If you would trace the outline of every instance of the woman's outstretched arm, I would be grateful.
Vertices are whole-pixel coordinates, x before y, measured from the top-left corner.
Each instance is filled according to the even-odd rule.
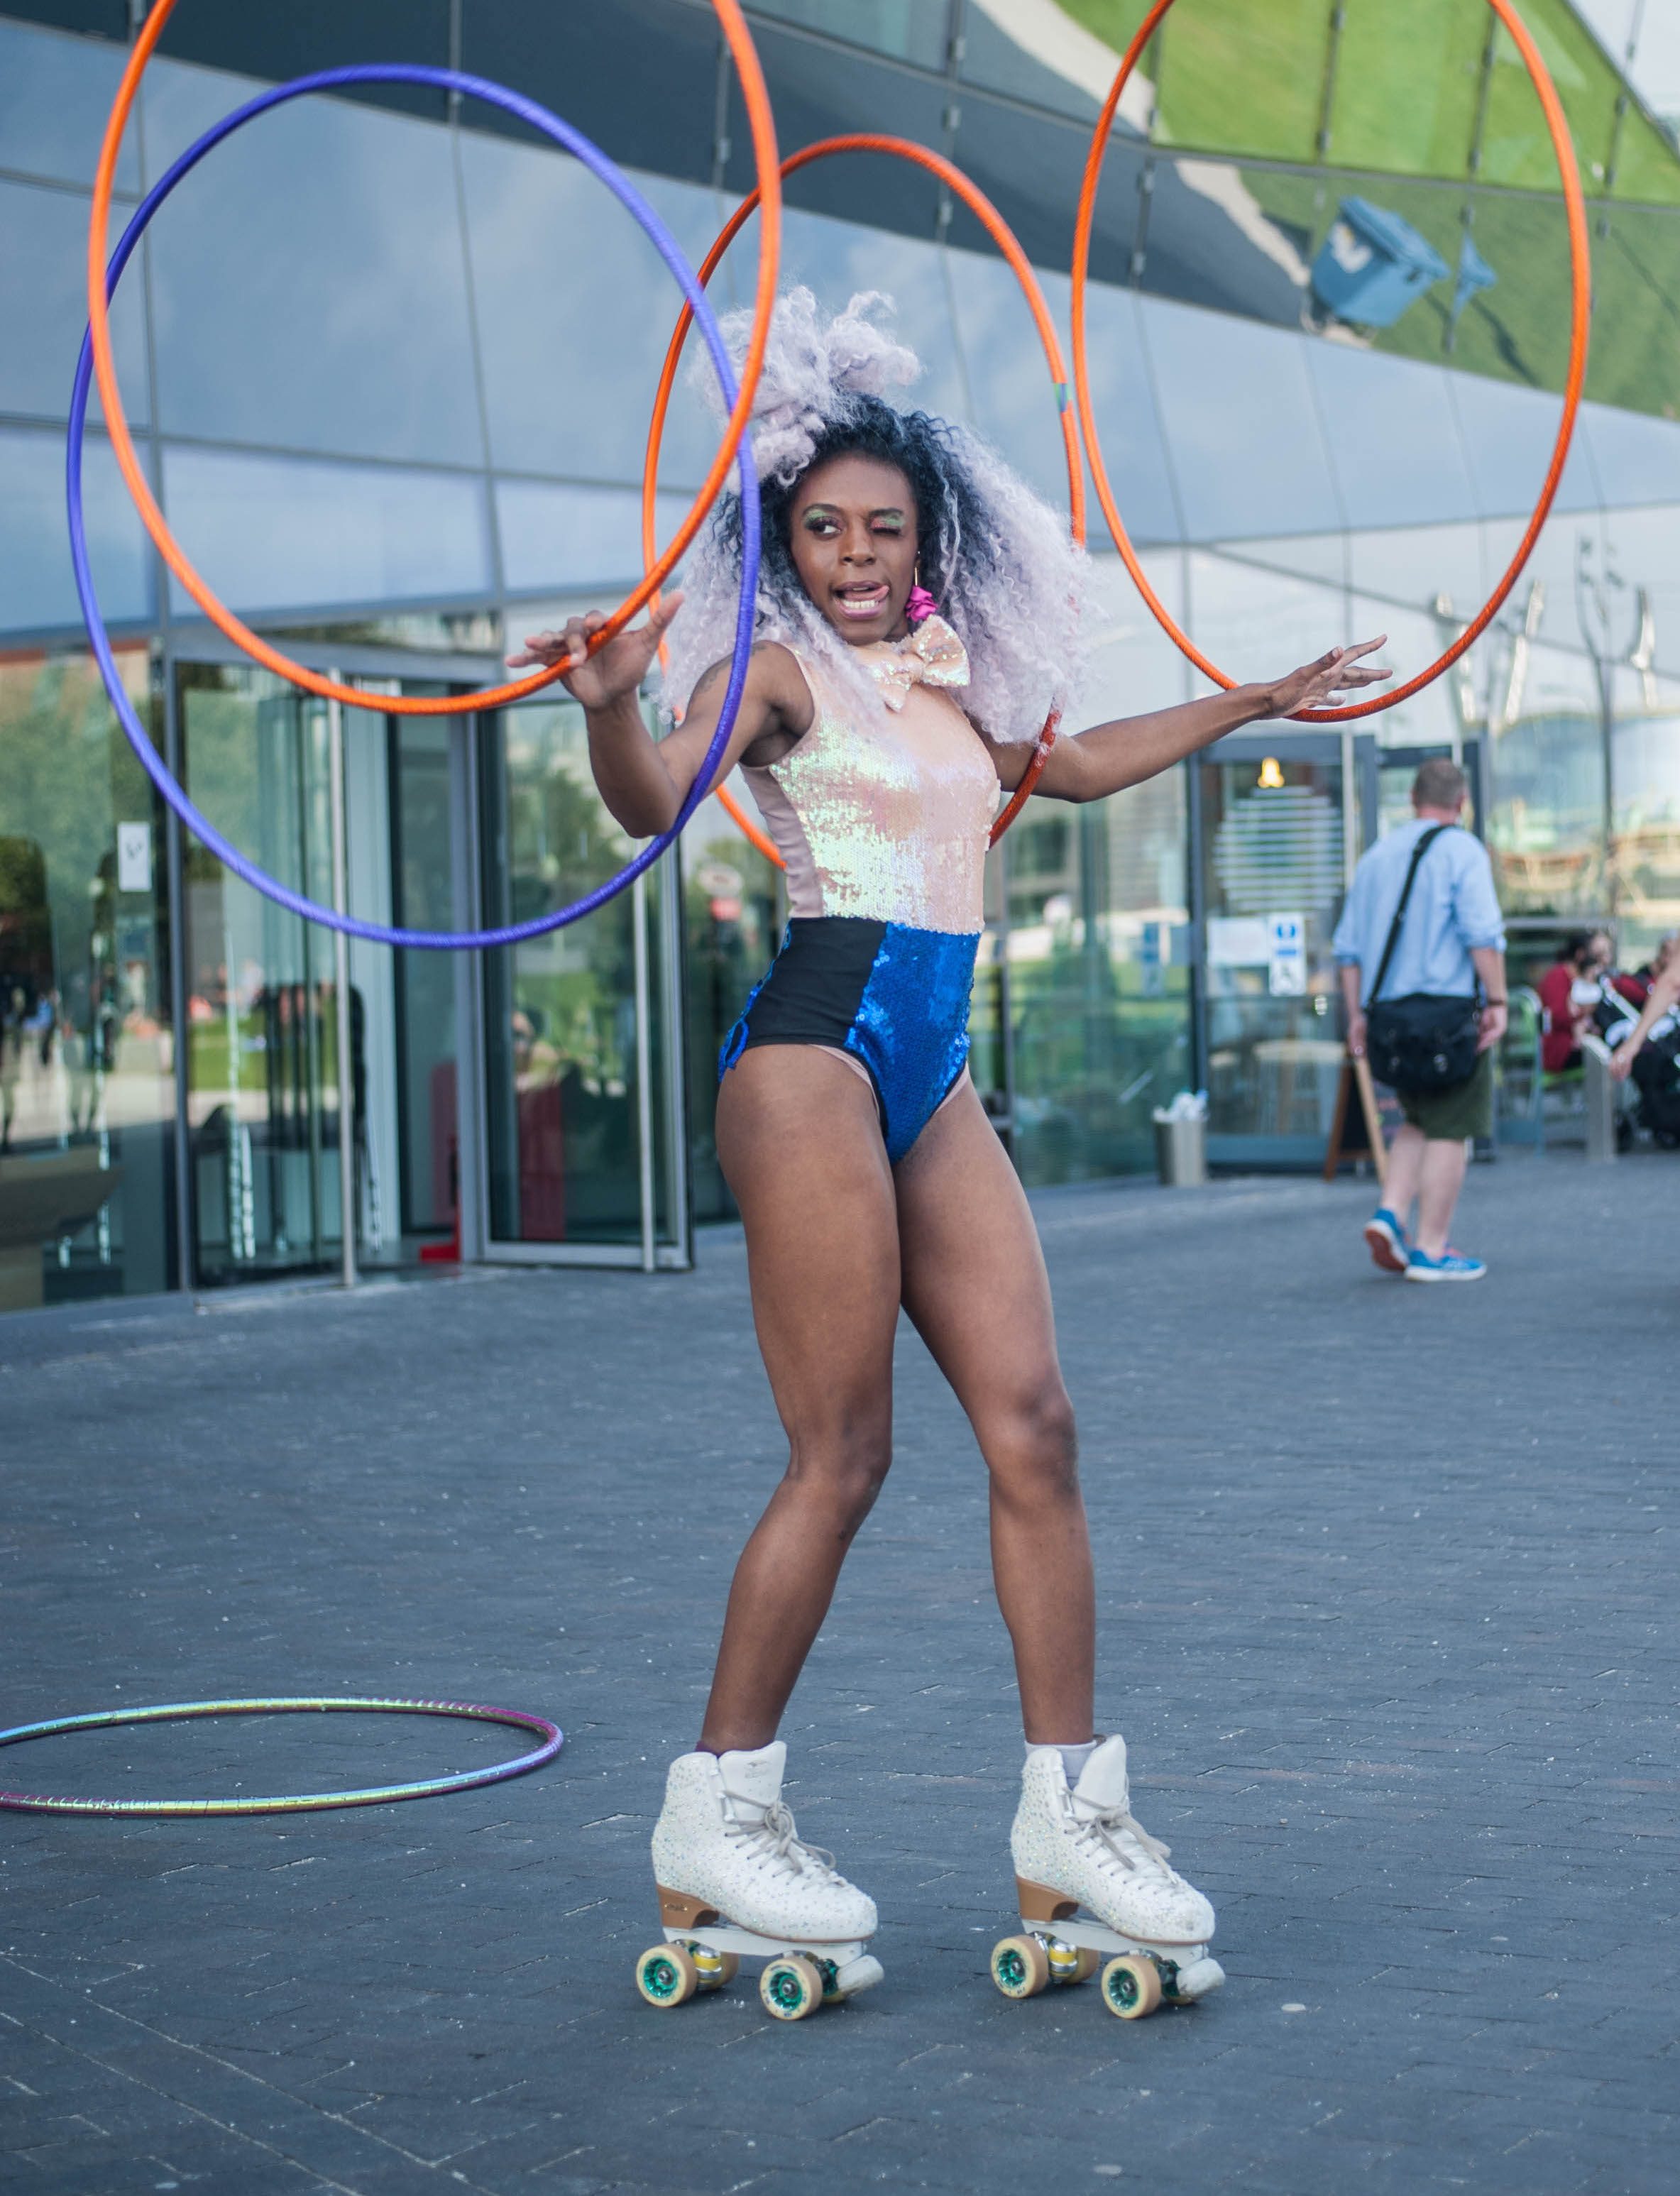
[[[585,708],[592,770],[603,800],[619,825],[632,837],[645,838],[671,828],[692,787],[716,730],[729,683],[730,662],[714,664],[697,683],[681,725],[662,741],[655,741],[644,718],[639,695],[662,636],[682,604],[681,593],[673,594],[644,624],[617,634],[592,657],[584,656],[587,639],[607,621],[603,613],[571,619],[563,631],[537,633],[505,661],[512,669],[571,659],[577,665],[560,682]],[[808,729],[813,708],[808,688],[795,660],[780,645],[770,643],[753,651],[738,715],[713,783],[719,785],[746,753],[779,735],[795,739]]]
[[[1680,952],[1676,952],[1654,982],[1641,1015],[1632,1032],[1617,1048],[1611,1058],[1612,1072],[1619,1079],[1625,1079],[1638,1053],[1655,1023],[1680,1001]]]
[[[1302,710],[1322,705],[1392,676],[1388,671],[1363,665],[1359,660],[1384,644],[1386,636],[1331,652],[1275,682],[1252,684],[1146,715],[1112,720],[1056,740],[1035,790],[1044,796],[1077,802],[1091,801],[1151,778],[1225,736],[1250,724],[1292,716]],[[1031,751],[1024,748],[997,748],[1000,777],[1006,787],[1019,783]]]

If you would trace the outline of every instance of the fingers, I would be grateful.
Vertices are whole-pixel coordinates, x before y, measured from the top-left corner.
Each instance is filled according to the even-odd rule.
[[[647,627],[656,635],[662,634],[668,627],[682,606],[684,598],[683,592],[679,590],[661,599],[649,612]]]

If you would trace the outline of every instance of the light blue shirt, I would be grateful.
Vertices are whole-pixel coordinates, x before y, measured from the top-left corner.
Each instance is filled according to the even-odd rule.
[[[1384,999],[1420,993],[1445,996],[1473,994],[1477,985],[1471,949],[1505,947],[1505,937],[1487,849],[1471,832],[1456,825],[1439,834],[1422,858],[1396,949],[1383,985]],[[1361,858],[1334,934],[1333,949],[1337,962],[1360,965],[1363,1000],[1367,1005],[1417,841],[1435,825],[1417,818],[1388,832]]]

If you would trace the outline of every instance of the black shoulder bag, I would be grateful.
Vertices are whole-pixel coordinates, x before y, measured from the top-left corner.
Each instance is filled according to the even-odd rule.
[[[1467,1082],[1475,1071],[1481,1031],[1481,992],[1468,996],[1416,993],[1383,1002],[1379,997],[1399,940],[1420,864],[1433,842],[1452,825],[1437,824],[1419,836],[1366,1007],[1366,1055],[1374,1078],[1402,1093],[1427,1094],[1440,1092]]]

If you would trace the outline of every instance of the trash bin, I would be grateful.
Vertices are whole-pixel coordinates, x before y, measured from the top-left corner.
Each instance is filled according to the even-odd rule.
[[[1342,321],[1371,329],[1393,327],[1418,296],[1452,272],[1445,260],[1408,222],[1360,197],[1344,199],[1311,271],[1311,289],[1318,303]]]
[[[1194,1187],[1206,1182],[1206,1101],[1204,1094],[1180,1093],[1169,1108],[1154,1110],[1153,1118],[1158,1177],[1163,1187]]]

